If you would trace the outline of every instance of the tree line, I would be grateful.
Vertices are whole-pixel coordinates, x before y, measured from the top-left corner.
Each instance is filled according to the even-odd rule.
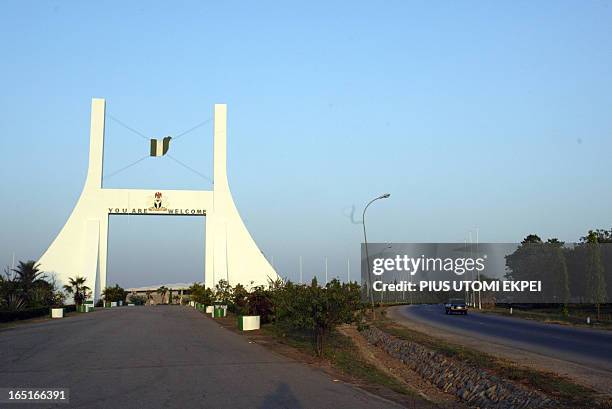
[[[591,230],[574,245],[568,245],[554,238],[543,241],[538,235],[532,234],[526,237],[514,253],[506,256],[507,271],[505,277],[512,280],[541,280],[543,284],[543,289],[539,300],[530,299],[531,302],[540,302],[566,304],[571,303],[587,303],[594,304],[599,312],[600,305],[612,300],[612,230],[600,230]]]
[[[280,280],[272,281],[266,286],[256,286],[248,290],[240,283],[232,287],[226,280],[220,280],[213,289],[197,283],[190,287],[190,299],[205,305],[226,304],[229,310],[237,315],[259,315],[262,323],[271,323],[281,331],[295,331],[307,334],[311,339],[314,350],[318,355],[322,354],[326,338],[339,324],[360,321],[363,305],[360,300],[360,286],[355,283],[342,283],[336,278],[321,287],[315,277],[309,285]]]

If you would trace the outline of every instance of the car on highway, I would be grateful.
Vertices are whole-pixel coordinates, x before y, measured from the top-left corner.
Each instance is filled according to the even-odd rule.
[[[444,305],[445,307],[445,312],[448,316],[448,314],[459,313],[465,315],[467,315],[468,311],[468,308],[464,299],[449,299],[449,301]]]

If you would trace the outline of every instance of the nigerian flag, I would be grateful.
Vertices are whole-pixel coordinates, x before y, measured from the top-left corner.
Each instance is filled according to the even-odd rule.
[[[150,156],[157,157],[162,156],[166,154],[169,148],[169,143],[172,138],[169,136],[163,138],[163,140],[153,139],[150,140]]]

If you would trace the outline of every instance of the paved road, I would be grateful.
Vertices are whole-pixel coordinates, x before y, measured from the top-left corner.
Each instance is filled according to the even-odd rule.
[[[276,354],[256,344],[249,344],[246,338],[226,330],[194,310],[186,307],[159,306],[155,307],[128,307],[99,311],[58,320],[20,326],[0,331],[0,387],[70,387],[70,408],[245,408],[398,408],[395,404],[378,398],[352,386],[331,380],[326,374]],[[9,406],[19,408],[49,406],[16,404]]]
[[[550,324],[516,318],[471,312],[467,316],[459,315],[445,315],[443,305],[416,305],[401,307],[397,309],[401,316],[452,332],[467,335],[496,343],[530,351],[543,355],[607,371],[612,372],[612,331],[586,329]]]

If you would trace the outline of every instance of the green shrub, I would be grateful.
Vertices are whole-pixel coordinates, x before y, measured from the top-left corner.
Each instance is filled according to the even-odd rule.
[[[133,294],[128,297],[129,302],[132,303],[136,305],[143,305],[146,303],[147,299],[146,297],[142,295]]]
[[[50,315],[50,311],[49,307],[40,307],[36,308],[25,309],[17,311],[0,311],[0,322],[9,322],[17,320],[21,320]]]
[[[271,291],[266,289],[262,286],[258,286],[253,288],[247,296],[247,315],[259,315],[261,324],[272,322],[274,311],[271,293]]]
[[[189,288],[191,294],[190,299],[198,303],[208,306],[213,304],[213,298],[214,294],[210,288],[206,288],[203,284],[195,283]]]
[[[341,283],[335,279],[330,282],[324,287],[319,286],[315,277],[310,286],[298,285],[288,282],[277,286],[272,291],[272,297],[277,324],[293,330],[306,330],[311,333],[315,352],[321,355],[326,337],[337,325],[344,323],[351,323],[357,321],[357,314],[361,307],[360,296],[360,287],[354,283]]]
[[[245,287],[240,284],[237,284],[231,293],[232,295],[232,302],[228,306],[229,310],[237,315],[244,315],[248,314],[248,296],[249,294]]]
[[[125,302],[127,294],[127,292],[117,284],[113,287],[107,287],[102,291],[102,295],[105,301],[116,302],[121,301]]]

